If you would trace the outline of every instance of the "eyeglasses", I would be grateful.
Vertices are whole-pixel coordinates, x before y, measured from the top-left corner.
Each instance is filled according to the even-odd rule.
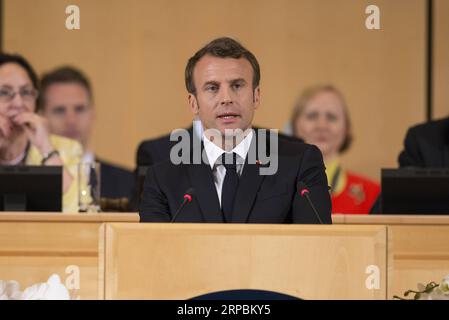
[[[11,89],[2,88],[1,90],[0,88],[0,102],[9,102],[13,100],[15,98],[16,94],[20,94],[23,100],[30,101],[31,101],[35,100],[38,96],[38,91],[35,89],[30,89],[28,88],[22,89],[18,92]]]

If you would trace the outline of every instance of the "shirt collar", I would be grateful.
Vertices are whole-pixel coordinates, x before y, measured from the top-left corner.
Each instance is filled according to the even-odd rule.
[[[215,164],[222,154],[227,152],[219,147],[208,139],[203,133],[204,146],[211,169],[213,169]],[[240,164],[244,163],[245,160],[250,147],[253,136],[253,130],[251,130],[245,138],[236,146],[228,153],[235,152],[238,156],[236,161]]]
[[[84,163],[93,163],[95,161],[95,157],[93,153],[89,151],[86,151],[83,156],[82,161]]]

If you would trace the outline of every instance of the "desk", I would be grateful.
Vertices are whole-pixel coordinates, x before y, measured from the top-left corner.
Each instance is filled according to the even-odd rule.
[[[233,239],[224,250],[230,260],[231,253],[243,259],[239,267],[248,273],[256,271],[255,275],[245,279],[236,277],[233,285],[266,286],[272,282],[272,289],[279,290],[306,298],[318,298],[320,293],[312,290],[303,275],[293,275],[289,269],[289,274],[299,285],[294,288],[284,279],[269,276],[269,270],[274,272],[280,265],[272,261],[262,263],[262,257],[268,257],[273,250],[277,251],[279,261],[292,261],[294,265],[301,265],[304,274],[308,274],[310,279],[323,277],[334,284],[325,286],[321,292],[324,298],[351,298],[356,297],[370,299],[392,298],[395,294],[402,295],[403,291],[416,288],[418,282],[440,281],[449,271],[449,216],[391,216],[333,215],[334,226],[233,225],[193,225],[189,229],[187,225],[139,224],[138,213],[70,214],[53,213],[12,213],[0,212],[0,280],[16,279],[21,283],[22,288],[38,282],[46,281],[50,274],[57,273],[68,286],[76,285],[77,272],[80,286],[78,294],[81,299],[93,299],[143,297],[126,286],[126,279],[133,283],[133,274],[125,275],[119,272],[131,272],[131,264],[123,258],[140,259],[145,267],[151,261],[152,251],[161,257],[168,249],[166,243],[170,237],[178,237],[172,248],[181,248],[183,241],[192,241],[199,237],[210,241],[217,236],[213,243],[224,245],[228,236]],[[366,265],[370,259],[380,264],[382,289],[378,292],[368,294],[359,287],[339,287],[339,278],[348,281],[347,275],[351,269],[350,264]],[[229,276],[222,272],[222,282],[214,279],[216,286],[204,282],[192,287],[190,292],[178,277],[177,283],[184,286],[177,297],[187,297],[218,288],[220,283],[229,282]],[[329,260],[323,252],[330,248],[338,251],[342,257],[319,264],[319,256]],[[160,282],[148,297],[157,298],[171,297]],[[360,262],[345,259],[341,252],[347,252],[346,257],[352,257],[352,250],[361,254]],[[328,266],[331,262],[338,266],[336,277],[332,278]],[[318,252],[311,257],[306,245],[316,244]],[[309,258],[315,261],[311,270],[300,262]],[[362,274],[360,268],[349,273],[356,275],[358,285]],[[300,250],[281,250],[291,242]],[[155,268],[153,273],[165,276],[162,270]],[[211,266],[214,262],[210,262],[203,256],[205,266]],[[193,251],[202,247],[198,244],[190,246]],[[171,259],[186,257],[172,254]],[[164,239],[160,247],[155,239]],[[194,234],[187,236],[185,230],[191,230]],[[147,251],[139,258],[139,250]],[[204,273],[195,275],[198,281]],[[193,273],[194,260],[189,269]],[[383,265],[383,250],[385,257],[385,269]],[[367,253],[360,251],[365,245]],[[363,235],[355,236],[361,229]],[[308,254],[301,256],[301,249]],[[152,240],[149,244],[140,243]],[[385,241],[381,238],[384,231]]]

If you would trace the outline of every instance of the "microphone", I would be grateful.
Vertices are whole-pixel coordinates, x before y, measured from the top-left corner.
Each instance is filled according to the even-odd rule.
[[[183,197],[184,199],[182,203],[171,220],[170,222],[174,223],[176,219],[179,214],[182,210],[186,204],[191,202],[193,198],[195,192],[193,188],[188,188]]]
[[[323,223],[318,212],[315,207],[311,199],[310,198],[310,192],[305,184],[301,181],[297,183],[297,186],[298,192],[300,196],[306,198],[307,201],[309,205],[312,209],[316,216],[320,224],[324,224]]]

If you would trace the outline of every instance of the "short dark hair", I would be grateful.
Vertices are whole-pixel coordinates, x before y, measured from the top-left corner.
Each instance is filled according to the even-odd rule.
[[[253,69],[253,90],[259,86],[260,78],[260,69],[258,61],[254,55],[237,41],[228,37],[220,37],[210,42],[198,51],[188,61],[185,71],[185,83],[188,92],[195,95],[196,94],[196,90],[193,77],[193,72],[197,63],[203,56],[208,55],[223,58],[231,58],[238,59],[242,57],[249,61]]]
[[[69,66],[64,66],[53,70],[43,75],[40,84],[41,88],[41,92],[38,105],[38,110],[40,111],[44,109],[45,103],[45,96],[46,92],[50,86],[54,84],[58,84],[62,83],[69,84],[73,83],[78,84],[85,88],[88,93],[90,99],[93,100],[92,88],[91,87],[90,82],[86,75],[80,70],[76,68]]]
[[[1,66],[8,63],[14,63],[20,66],[25,70],[29,77],[31,81],[34,88],[37,89],[39,84],[37,75],[35,71],[32,67],[30,63],[22,56],[18,54],[14,54],[0,53],[0,66]]]

